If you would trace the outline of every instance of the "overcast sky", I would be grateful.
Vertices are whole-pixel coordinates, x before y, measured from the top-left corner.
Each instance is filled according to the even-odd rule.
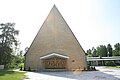
[[[31,44],[38,31],[42,25],[47,16],[52,8],[54,4],[55,4],[62,15],[66,21],[78,40],[81,45],[85,51],[90,48],[95,47],[96,47],[99,45],[106,45],[109,43],[113,45],[116,43],[120,42],[120,0],[0,0],[0,23],[3,23],[12,22],[16,23],[15,28],[21,31],[18,37],[21,43],[21,48],[23,51],[25,47],[29,47]]]

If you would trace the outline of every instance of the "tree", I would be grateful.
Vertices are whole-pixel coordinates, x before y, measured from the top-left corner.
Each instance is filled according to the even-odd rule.
[[[114,57],[115,56],[120,56],[120,51],[118,52],[115,50],[112,51]]]
[[[117,42],[114,46],[115,50],[119,52],[120,50],[120,44],[118,43]]]
[[[18,42],[16,38],[14,37],[19,34],[19,31],[14,29],[15,23],[10,23],[2,24],[4,23],[0,24],[1,27],[0,28],[1,33],[0,36],[0,40],[2,44],[2,46],[9,46],[10,47],[14,44],[16,46],[17,46],[17,42]]]
[[[11,56],[12,58],[11,52],[12,54],[12,49],[7,46],[4,46],[0,45],[0,65],[4,64],[5,65],[11,61],[12,60]]]
[[[94,57],[98,56],[96,54],[96,50],[93,46],[92,51],[92,56]]]
[[[26,47],[24,50],[25,53],[28,51],[29,47]]]
[[[0,64],[5,65],[5,67],[8,67],[8,64],[11,64],[12,61],[14,57],[15,56],[11,53],[13,53],[13,45],[17,46],[18,44],[18,42],[16,36],[17,35],[19,34],[19,31],[14,29],[15,23],[4,23],[6,24],[3,23],[1,24],[0,25]]]
[[[103,57],[107,57],[107,49],[105,45],[101,45],[97,47],[97,53],[96,51],[97,55],[98,56]]]
[[[113,55],[116,56],[120,56],[120,44],[118,43],[117,42],[114,46],[115,49],[113,51]]]
[[[91,49],[87,50],[87,53],[89,57],[92,56]]]
[[[14,63],[16,64],[16,68],[20,68],[22,66],[23,67],[22,63],[24,63],[24,60],[23,51],[19,51],[21,52],[19,53],[15,56],[15,60]]]
[[[109,43],[107,46],[108,56],[111,57],[112,55],[112,50],[113,50],[111,45]]]

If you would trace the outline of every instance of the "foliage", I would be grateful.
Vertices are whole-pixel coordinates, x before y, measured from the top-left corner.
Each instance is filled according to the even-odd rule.
[[[112,55],[112,47],[109,43],[107,46],[108,56],[111,57]]]
[[[97,47],[97,56],[106,57],[107,57],[107,49],[105,45],[101,45]]]
[[[88,55],[91,54],[91,49],[87,50],[87,53]]]
[[[5,65],[9,63],[12,59],[13,55],[11,55],[12,51],[12,49],[7,46],[2,46],[0,43],[0,65],[4,64]]]
[[[92,56],[95,57],[97,56],[96,52],[97,52],[95,48],[93,46],[92,51]]]
[[[111,44],[106,45],[108,46],[102,45],[97,46],[97,48],[92,47],[92,49],[87,50],[87,54],[89,54],[86,56],[92,57],[96,57],[100,56],[101,57],[105,57],[110,56],[108,57],[115,56],[120,56],[120,43],[116,43],[114,46],[114,50],[111,45]]]
[[[89,54],[86,56],[91,57],[92,57],[92,54]]]
[[[31,68],[29,66],[28,71],[31,71]]]
[[[92,57],[92,53],[90,52],[92,52],[90,48],[88,51],[87,49],[87,55],[88,57]]]
[[[88,64],[87,68],[84,68],[84,71],[97,71],[95,67],[96,66],[89,66]]]
[[[117,42],[114,46],[114,47],[116,51],[120,51],[120,44],[118,43]]]
[[[120,56],[120,44],[118,43],[117,42],[114,46],[115,50],[112,51],[114,56]]]
[[[9,63],[8,63],[6,68],[11,69],[17,69],[21,67],[21,66],[24,67],[23,62],[24,59],[19,58],[18,56],[14,56],[13,60]],[[23,57],[22,56],[22,58],[23,58]]]
[[[8,62],[8,67],[6,67],[11,69],[12,67],[12,69],[15,68],[20,68],[21,66],[24,67],[23,62],[24,64],[24,56],[22,54],[24,53],[19,53],[21,54],[14,55],[11,62],[9,64]]]
[[[103,57],[107,57],[107,49],[105,45],[101,45],[99,46],[95,49],[93,46],[91,51],[91,49],[87,50],[87,53],[89,57],[96,57],[100,56]]]
[[[22,80],[22,79],[24,76],[25,72],[17,72],[10,70],[0,70],[0,80]]]
[[[106,61],[105,64],[107,66],[115,66],[116,64],[115,65],[114,61]]]
[[[3,23],[1,24],[0,25],[0,63],[1,65],[5,65],[5,68],[16,68],[14,67],[18,66],[19,63],[23,62],[23,57],[20,55],[14,55],[17,53],[14,52],[14,48],[18,48],[17,47],[19,44],[17,39],[16,36],[17,34],[18,36],[19,32],[18,30],[15,30],[14,25],[15,27],[15,23],[4,23],[6,24]]]
[[[116,50],[111,51],[113,52],[113,56],[120,56],[120,50],[119,52]]]
[[[0,24],[1,27],[0,28],[1,33],[0,36],[0,40],[1,42],[0,43],[2,43],[2,46],[9,46],[10,47],[14,44],[16,46],[18,45],[17,41],[18,42],[16,38],[14,37],[19,34],[19,31],[14,29],[15,23],[8,23],[2,24],[4,23]]]

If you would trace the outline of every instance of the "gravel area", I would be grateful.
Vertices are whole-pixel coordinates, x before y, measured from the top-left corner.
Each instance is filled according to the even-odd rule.
[[[86,71],[80,72],[76,71],[72,72],[68,71],[62,72],[28,72],[24,75],[26,75],[28,79],[25,80],[120,80],[120,69],[118,68],[112,68],[100,67],[96,67],[97,70],[100,70],[98,71]]]

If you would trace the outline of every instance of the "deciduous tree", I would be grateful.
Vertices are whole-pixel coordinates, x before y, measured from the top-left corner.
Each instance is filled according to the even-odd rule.
[[[17,34],[18,36],[19,32],[18,30],[15,30],[14,25],[15,27],[15,23],[4,23],[6,24],[3,23],[1,24],[0,25],[0,64],[5,65],[6,68],[9,63],[10,65],[12,58],[13,60],[14,55],[12,54],[13,52],[13,45],[17,46],[18,44],[18,42],[16,36]]]
[[[112,57],[110,56],[112,56],[112,50],[113,50],[111,45],[109,43],[107,46],[108,56]]]
[[[107,49],[105,45],[101,45],[97,47],[97,56],[103,57],[107,57]]]
[[[114,56],[120,56],[120,44],[118,43],[117,42],[114,46],[115,49],[112,51]]]

